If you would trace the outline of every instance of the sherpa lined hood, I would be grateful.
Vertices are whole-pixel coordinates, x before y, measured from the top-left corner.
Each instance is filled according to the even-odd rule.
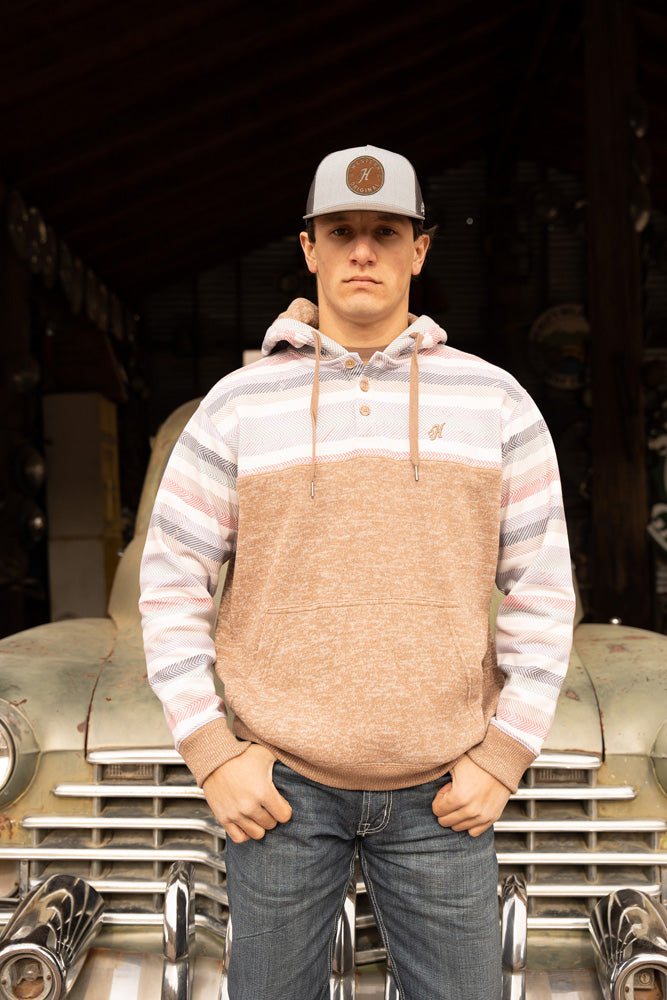
[[[317,305],[305,298],[296,298],[277,318],[267,331],[262,344],[262,355],[267,356],[277,349],[281,342],[289,343],[293,348],[315,347],[315,334],[319,334],[322,342],[322,353],[327,359],[344,357],[349,353],[345,348],[319,333],[319,311]],[[419,350],[427,350],[439,343],[446,343],[447,333],[425,314],[419,317],[409,313],[408,318],[410,326],[383,351],[379,353],[388,359],[397,360],[407,352],[412,352],[417,332],[423,334]]]
[[[297,350],[313,348],[315,361],[310,409],[312,428],[311,497],[314,497],[317,460],[317,423],[320,387],[320,363],[333,360],[337,362],[350,353],[338,343],[322,335],[319,330],[319,311],[315,304],[304,298],[296,298],[267,331],[262,346],[263,355],[268,356],[282,344],[287,343]],[[409,416],[410,461],[414,469],[415,480],[419,482],[419,379],[418,356],[420,351],[425,351],[447,340],[447,333],[426,315],[418,317],[408,314],[410,326],[382,351],[377,352],[389,364],[405,363],[407,354],[411,355]]]

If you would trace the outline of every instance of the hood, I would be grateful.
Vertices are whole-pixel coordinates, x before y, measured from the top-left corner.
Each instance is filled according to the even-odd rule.
[[[320,336],[323,357],[330,358],[344,357],[348,352],[340,345],[326,336],[319,334],[319,310],[315,304],[304,298],[296,298],[268,329],[262,345],[262,354],[268,356],[282,344],[286,343],[298,350],[305,347],[315,349],[316,345],[316,331]],[[419,350],[426,350],[447,340],[447,333],[429,317],[425,315],[419,317],[409,313],[408,320],[410,325],[380,354],[388,359],[396,360],[407,354],[412,353],[417,335],[421,333],[422,339],[419,345]]]
[[[42,752],[61,750],[83,750],[91,697],[102,669],[112,656],[117,635],[114,623],[108,619],[72,619],[45,624],[4,639],[0,643],[0,699],[10,703],[29,721]]]
[[[573,646],[571,653],[568,669],[559,698],[555,717],[543,750],[568,753],[576,752],[603,756],[603,744],[600,715],[595,690],[588,673],[578,654],[577,648]]]
[[[656,739],[667,719],[667,635],[625,625],[583,623],[576,629],[574,639],[576,650],[584,664],[594,686],[600,712],[605,751],[606,755],[650,755]]]
[[[116,749],[173,748],[173,740],[167,727],[162,706],[148,684],[146,666],[140,626],[128,628],[119,634],[112,656],[104,665],[95,689],[88,722],[87,751]]]

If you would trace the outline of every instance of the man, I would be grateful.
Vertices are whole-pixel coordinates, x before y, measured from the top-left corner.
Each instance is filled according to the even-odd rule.
[[[174,450],[157,498],[143,559],[141,606],[149,674],[180,749],[227,834],[226,859],[234,938],[229,975],[230,1000],[321,1000],[327,996],[336,920],[357,855],[402,1000],[495,1000],[500,990],[496,860],[491,827],[546,737],[569,656],[574,601],[556,458],[543,420],[524,390],[506,372],[447,346],[445,333],[430,318],[408,316],[409,285],[424,265],[429,243],[419,185],[410,162],[392,152],[369,146],[335,152],[321,162],[311,186],[301,241],[308,269],[316,276],[319,309],[300,299],[266,332],[262,360],[221,380],[205,398]],[[213,641],[214,594],[222,564],[230,560]],[[494,583],[505,593],[492,637],[488,618]],[[224,706],[213,687],[213,664],[226,689]]]

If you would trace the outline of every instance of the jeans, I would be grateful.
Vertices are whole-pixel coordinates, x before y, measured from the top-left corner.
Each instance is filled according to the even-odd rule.
[[[312,782],[278,762],[274,766],[274,784],[292,805],[292,820],[267,832],[263,839],[236,844],[227,838],[226,861],[233,939],[229,972],[229,1000],[327,1000],[336,926],[358,851],[368,894],[402,1000],[499,1000],[501,971],[496,859],[491,828],[478,838],[440,827],[431,809],[432,799],[448,778],[386,793],[340,790]]]

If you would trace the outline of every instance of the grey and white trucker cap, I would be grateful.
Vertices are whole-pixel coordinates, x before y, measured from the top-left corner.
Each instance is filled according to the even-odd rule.
[[[389,212],[421,220],[425,219],[425,209],[419,184],[412,164],[403,155],[369,145],[334,152],[326,156],[319,165],[309,191],[304,219],[339,211],[367,210]]]

